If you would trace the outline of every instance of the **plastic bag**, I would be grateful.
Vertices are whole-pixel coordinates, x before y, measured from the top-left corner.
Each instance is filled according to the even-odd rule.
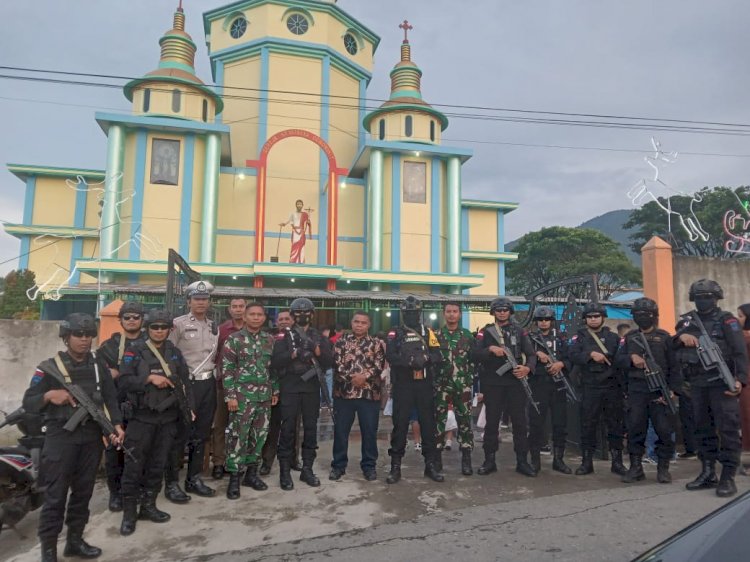
[[[485,405],[483,404],[476,424],[478,428],[483,429],[485,428],[486,424],[486,422]]]
[[[447,431],[456,430],[458,427],[455,415],[452,409],[448,411],[445,429]]]
[[[383,415],[386,416],[392,416],[393,412],[393,401],[390,397],[387,401],[383,411]]]

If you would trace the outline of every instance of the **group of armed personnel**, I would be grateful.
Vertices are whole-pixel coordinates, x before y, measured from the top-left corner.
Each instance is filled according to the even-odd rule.
[[[71,313],[59,328],[66,350],[40,364],[23,399],[25,409],[42,415],[46,430],[41,469],[45,497],[38,528],[43,562],[57,561],[57,543],[64,521],[68,528],[64,555],[96,559],[102,551],[83,540],[96,474],[104,447],[110,511],[122,512],[121,535],[134,534],[138,520],[166,523],[171,517],[155,505],[163,481],[168,501],[187,504],[193,494],[210,498],[217,492],[202,480],[206,443],[212,439],[214,480],[229,475],[226,498],[237,500],[243,485],[259,491],[268,489],[261,476],[270,473],[274,455],[278,458],[280,489],[293,490],[292,469],[300,470],[300,480],[313,488],[321,485],[313,469],[317,448],[317,428],[322,394],[334,417],[334,443],[329,480],[338,481],[347,473],[349,436],[356,414],[362,435],[360,468],[366,481],[377,480],[377,434],[385,370],[389,366],[393,413],[388,484],[400,482],[410,420],[416,417],[421,427],[424,476],[442,483],[448,413],[452,408],[457,422],[462,475],[473,475],[472,397],[482,400],[485,409],[484,460],[476,473],[485,476],[497,471],[498,431],[504,413],[511,419],[517,472],[531,478],[539,475],[549,413],[552,427],[552,469],[567,475],[574,471],[565,464],[568,402],[580,402],[582,460],[575,475],[591,474],[600,420],[606,425],[612,470],[627,484],[645,479],[642,463],[649,420],[656,431],[657,481],[670,483],[669,462],[675,452],[676,401],[691,422],[702,469],[687,490],[715,488],[721,498],[736,494],[734,479],[741,457],[738,394],[747,383],[748,357],[738,319],[717,306],[724,293],[716,282],[703,279],[692,284],[689,296],[697,309],[682,316],[675,337],[658,328],[658,305],[649,298],[636,299],[631,312],[637,327],[620,338],[605,325],[606,309],[596,301],[583,305],[583,326],[569,339],[558,328],[553,307],[534,308],[531,332],[513,322],[513,301],[499,296],[489,306],[493,321],[474,334],[461,326],[461,305],[453,301],[443,305],[444,326],[436,331],[422,323],[422,303],[412,295],[400,303],[401,323],[382,340],[370,334],[371,320],[365,311],[354,312],[350,331],[332,341],[311,325],[315,309],[310,299],[300,298],[278,316],[276,333],[266,331],[267,314],[262,304],[235,299],[230,305],[230,320],[218,327],[208,316],[212,286],[202,280],[188,287],[188,314],[175,318],[166,310],[145,311],[140,302],[125,302],[119,314],[122,331],[91,351],[98,329],[91,315]],[[328,396],[324,372],[333,370],[333,398]],[[178,477],[187,447],[188,457],[183,490]],[[576,366],[581,381],[576,391],[568,376]],[[622,462],[627,427],[629,464]],[[719,478],[716,473],[716,460],[723,465]],[[301,467],[296,449],[301,445]]]

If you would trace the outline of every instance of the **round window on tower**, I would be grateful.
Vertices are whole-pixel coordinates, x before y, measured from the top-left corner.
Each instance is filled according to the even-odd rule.
[[[290,32],[296,35],[302,35],[308,31],[309,27],[309,23],[306,17],[301,14],[291,14],[287,20],[287,27]]]
[[[230,34],[233,39],[238,39],[244,35],[247,29],[248,24],[246,19],[243,17],[238,17],[231,23],[230,30]]]
[[[347,52],[351,55],[356,55],[358,51],[358,43],[356,38],[350,33],[346,33],[343,39],[345,48]]]

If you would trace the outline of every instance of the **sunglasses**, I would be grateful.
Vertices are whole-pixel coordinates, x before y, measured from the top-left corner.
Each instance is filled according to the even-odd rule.
[[[499,308],[495,308],[495,312],[509,312],[510,310],[509,308],[505,307],[497,307]]]
[[[153,324],[149,325],[149,330],[155,330],[159,331],[164,330],[168,330],[172,327],[171,326],[167,324]]]
[[[586,319],[591,318],[595,319],[602,318],[602,315],[600,314],[588,314],[590,315],[586,315]]]
[[[76,330],[70,332],[71,336],[78,338],[92,338],[96,337],[96,332],[94,332],[83,330]]]
[[[122,316],[122,319],[128,321],[136,320],[140,320],[142,316],[139,314],[126,314]]]

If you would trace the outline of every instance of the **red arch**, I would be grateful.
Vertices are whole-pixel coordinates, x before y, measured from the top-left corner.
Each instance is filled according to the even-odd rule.
[[[299,137],[312,141],[322,149],[328,159],[329,171],[327,243],[326,253],[327,259],[327,265],[335,265],[337,261],[338,192],[339,176],[348,176],[348,170],[338,167],[334,153],[330,146],[319,136],[309,131],[300,129],[288,129],[277,133],[267,140],[262,149],[258,160],[247,160],[246,165],[257,169],[256,226],[256,237],[255,262],[264,262],[265,212],[268,155],[272,147],[282,140],[291,137]]]

